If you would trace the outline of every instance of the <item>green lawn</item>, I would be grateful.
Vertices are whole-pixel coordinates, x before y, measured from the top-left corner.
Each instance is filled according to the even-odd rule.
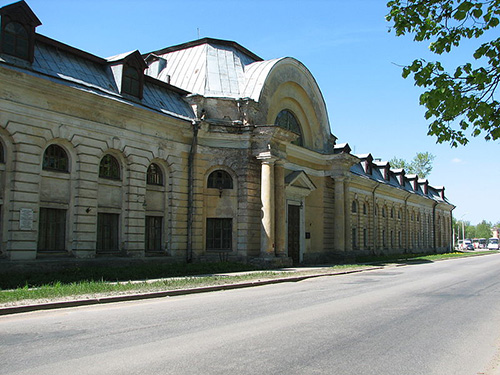
[[[275,270],[263,270],[248,264],[225,262],[218,263],[166,264],[143,264],[131,266],[115,267],[75,267],[55,272],[3,273],[0,277],[0,304],[26,300],[53,300],[73,296],[99,296],[132,293],[141,293],[219,285],[268,279],[315,274],[315,270],[290,272]],[[359,257],[354,264],[333,265],[327,268],[326,272],[335,272],[366,268],[372,265],[383,265],[395,263],[415,263],[432,262],[437,260],[486,254],[497,253],[490,251],[464,253],[458,252],[444,254],[409,254],[393,256]],[[234,272],[243,272],[252,271],[254,272],[232,275],[220,275]]]

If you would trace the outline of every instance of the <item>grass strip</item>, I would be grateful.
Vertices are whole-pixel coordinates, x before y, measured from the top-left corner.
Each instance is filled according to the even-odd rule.
[[[87,298],[96,298],[110,295],[154,292],[206,286],[224,285],[235,283],[316,274],[318,270],[300,271],[270,271],[260,270],[248,264],[230,263],[220,263],[181,264],[173,265],[142,265],[112,268],[104,267],[93,267],[78,269],[72,269],[55,272],[24,275],[17,274],[13,284],[22,284],[8,289],[0,290],[0,304],[25,303],[32,301],[48,301],[83,296]],[[495,251],[484,251],[480,252],[458,252],[442,254],[414,254],[362,257],[357,258],[357,263],[338,265],[324,268],[322,272],[331,273],[367,268],[371,264],[381,265],[395,263],[431,262],[438,260],[487,254],[499,253]],[[244,271],[253,271],[235,275],[222,275],[220,274]],[[5,279],[9,275],[1,275]],[[161,279],[152,281],[149,279]]]
[[[388,263],[396,263],[412,261],[426,261],[430,262],[438,260],[454,258],[465,257],[495,253],[498,253],[498,251],[486,251],[464,252],[456,251],[451,253],[435,254],[427,254],[423,253],[417,254],[408,254],[373,256],[367,256],[357,257],[356,261],[360,263],[375,263],[379,264]]]
[[[154,281],[144,281],[138,282],[132,281],[124,282],[86,281],[67,283],[58,282],[41,286],[36,288],[23,287],[10,290],[0,290],[0,304],[8,304],[14,302],[25,301],[25,302],[63,299],[67,297],[73,297],[84,296],[87,298],[96,298],[111,295],[137,293],[145,293],[207,286],[224,285],[236,283],[263,280],[301,276],[317,273],[317,271],[289,272],[285,271],[281,272],[273,271],[260,271],[235,275],[217,275],[207,276],[171,278]],[[329,273],[369,267],[366,265],[340,265],[324,269],[325,273]]]

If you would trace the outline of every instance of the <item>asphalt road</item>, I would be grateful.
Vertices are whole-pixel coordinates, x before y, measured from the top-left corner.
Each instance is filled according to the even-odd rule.
[[[0,374],[222,374],[426,374],[462,374],[467,375],[500,373],[496,368],[500,363],[500,254],[364,272],[356,274],[316,278],[300,282],[169,298],[36,312],[0,317]]]

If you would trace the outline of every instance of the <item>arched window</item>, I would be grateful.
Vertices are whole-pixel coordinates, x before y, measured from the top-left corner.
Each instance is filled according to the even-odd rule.
[[[384,217],[386,217],[386,212],[385,207],[382,207],[382,217],[386,218]]]
[[[160,168],[157,164],[152,163],[148,168],[147,173],[147,184],[152,185],[156,185],[163,186],[163,174]]]
[[[233,189],[233,183],[232,178],[229,173],[223,170],[216,170],[211,173],[208,178],[207,185],[208,188],[225,189]]]
[[[22,24],[17,22],[8,22],[5,27],[2,34],[2,51],[7,54],[27,60],[29,59],[29,36],[28,32]]]
[[[62,172],[68,172],[68,157],[66,151],[60,146],[55,144],[51,144],[53,145],[48,146],[44,153],[42,169],[46,170],[50,170]]]
[[[300,136],[292,143],[303,147],[303,137],[301,127],[299,123],[294,114],[290,111],[285,109],[280,112],[277,116],[275,121],[275,125],[285,129],[294,132]]]
[[[394,218],[394,208],[391,208],[391,210],[390,217],[393,218]]]
[[[141,87],[140,76],[138,70],[134,67],[125,64],[123,72],[122,85],[122,92],[136,97],[141,97]]]
[[[107,178],[111,179],[120,180],[120,167],[119,163],[116,158],[109,154],[106,154],[101,160],[99,168],[99,177]]]
[[[2,142],[0,142],[0,163],[4,163],[5,161],[4,148]]]
[[[353,213],[357,213],[357,202],[353,200],[351,208],[351,212]]]
[[[363,214],[366,215],[367,213],[367,204],[365,203],[363,203]]]

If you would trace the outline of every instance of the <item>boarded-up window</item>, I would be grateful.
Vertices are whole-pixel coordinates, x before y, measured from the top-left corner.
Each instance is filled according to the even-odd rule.
[[[232,247],[232,218],[207,218],[206,246],[206,250],[220,250],[231,251]]]
[[[40,210],[39,225],[38,248],[39,251],[58,251],[65,250],[65,240],[66,218],[66,210],[62,209],[42,208]]]
[[[158,216],[146,216],[145,229],[145,251],[162,251],[162,224],[163,218]]]
[[[97,247],[96,245],[97,252],[115,252],[119,251],[119,214],[99,213],[97,223]]]

